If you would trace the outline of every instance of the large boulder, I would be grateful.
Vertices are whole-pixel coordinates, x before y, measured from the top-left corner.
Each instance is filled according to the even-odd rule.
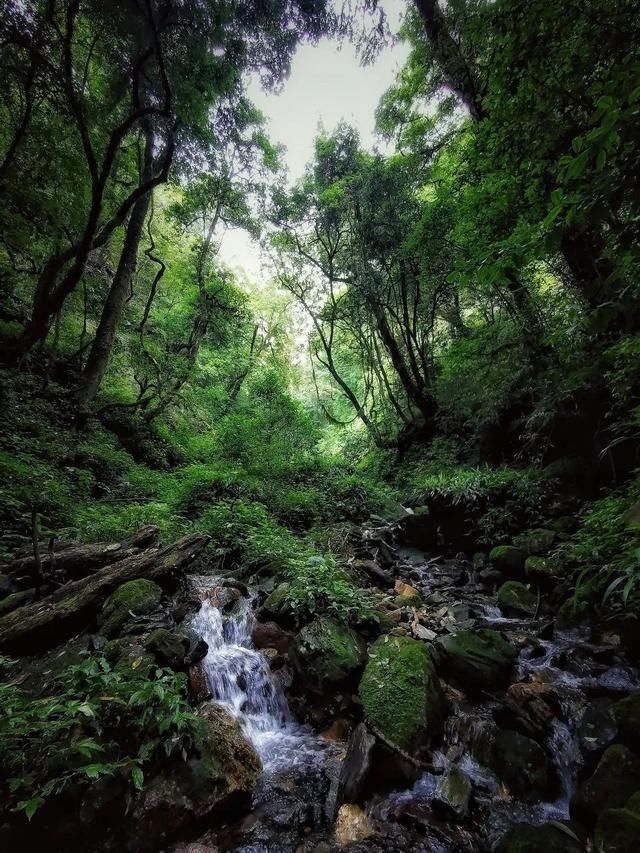
[[[262,621],[290,622],[291,617],[291,610],[288,597],[289,596],[290,584],[286,582],[282,582],[268,595],[257,613],[258,618]]]
[[[497,595],[497,600],[502,613],[507,616],[524,617],[533,617],[537,609],[537,598],[535,594],[522,583],[515,581],[508,581],[499,588]]]
[[[366,656],[366,645],[363,639],[347,626],[328,617],[322,616],[303,628],[295,638],[290,650],[290,658],[303,682],[311,687],[320,688],[326,685],[343,682],[353,675],[363,666]]]
[[[640,789],[640,760],[624,746],[617,744],[606,750],[592,776],[580,785],[570,801],[571,816],[592,828],[601,813],[609,809],[623,808],[631,796]]]
[[[542,584],[548,584],[554,580],[561,572],[561,567],[559,563],[548,557],[538,556],[528,556],[525,562],[525,573],[527,578]]]
[[[490,629],[459,631],[438,640],[438,649],[442,652],[444,673],[462,689],[468,692],[478,692],[500,688],[509,680],[517,655],[517,650],[500,632]]]
[[[595,848],[598,853],[636,853],[640,845],[640,790],[628,800],[624,808],[609,809],[603,812],[598,820],[594,834]]]
[[[535,825],[520,823],[510,828],[501,840],[496,849],[496,853],[548,853],[583,853],[584,849],[572,827],[556,822],[552,824]]]
[[[126,582],[117,588],[105,601],[99,620],[101,633],[108,637],[116,636],[122,630],[133,615],[137,616],[149,614],[158,608],[162,595],[162,588],[156,583],[148,579],[139,579]]]
[[[414,754],[429,743],[440,731],[445,711],[445,698],[430,655],[425,645],[419,641],[406,637],[382,636],[371,646],[367,663],[359,688],[359,692],[366,722],[387,740],[402,750],[409,750]]]
[[[487,729],[476,741],[473,746],[473,754],[480,763],[490,768],[507,787],[514,796],[527,802],[538,802],[551,799],[557,791],[558,781],[552,762],[537,742],[519,732],[503,729]]]
[[[163,628],[157,628],[149,634],[144,643],[145,649],[154,656],[159,665],[169,667],[177,671],[185,669],[187,664],[186,659],[191,643],[188,637]]]
[[[527,556],[523,550],[514,546],[506,545],[493,547],[489,555],[490,562],[501,572],[508,577],[521,577],[524,572],[525,561]]]
[[[556,616],[556,625],[559,630],[569,630],[589,622],[592,617],[592,608],[588,599],[575,594],[561,605]]]
[[[250,805],[250,796],[258,781],[261,771],[260,759],[253,748],[245,739],[236,720],[220,706],[210,705],[202,715],[197,731],[194,755],[186,761],[171,765],[171,770],[165,774],[161,772],[149,781],[137,797],[134,804],[133,819],[134,831],[130,840],[130,849],[143,853],[164,848],[168,842],[200,821],[210,820],[218,815],[226,820],[233,809]]]
[[[294,636],[274,622],[266,622],[264,623],[256,623],[252,631],[251,639],[254,646],[259,649],[275,648],[282,655],[287,654],[291,645]]]

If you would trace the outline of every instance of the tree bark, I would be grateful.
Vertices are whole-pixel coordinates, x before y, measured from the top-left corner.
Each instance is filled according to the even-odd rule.
[[[53,557],[56,570],[71,580],[75,580],[94,573],[105,566],[134,555],[152,546],[157,540],[160,528],[146,525],[129,538],[120,543],[108,543],[86,544],[69,543],[58,545],[55,550],[49,549],[47,553],[39,553],[41,571],[44,575],[51,574]],[[2,569],[4,573],[9,574],[19,587],[33,585],[34,572],[37,568],[34,545],[32,553],[19,557]]]
[[[100,321],[80,382],[80,386],[77,396],[79,412],[85,412],[95,397],[106,371],[118,326],[136,268],[138,251],[144,225],[150,206],[152,195],[152,190],[138,199],[131,212],[119,261],[101,316]],[[145,130],[145,147],[143,172],[141,178],[141,185],[152,179],[154,165],[153,156],[154,137],[148,126]]]
[[[123,583],[140,578],[159,579],[183,571],[189,562],[207,546],[210,537],[196,532],[163,549],[154,548],[124,559],[102,569],[92,576],[66,584],[51,595],[37,602],[22,606],[0,619],[0,650],[10,654],[37,654],[53,647],[67,639],[75,633],[88,628],[107,596]]]

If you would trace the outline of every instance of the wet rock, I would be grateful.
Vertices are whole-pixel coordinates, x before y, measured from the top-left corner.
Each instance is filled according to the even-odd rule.
[[[225,578],[222,583],[223,587],[231,588],[236,590],[240,593],[242,597],[247,598],[249,595],[249,589],[247,585],[241,581],[234,578]]]
[[[212,693],[208,681],[205,670],[200,662],[190,667],[188,671],[188,689],[190,701],[194,705],[198,705],[212,698]]]
[[[251,637],[254,646],[258,649],[273,648],[277,649],[280,654],[287,655],[294,636],[274,622],[266,622],[264,623],[256,623],[253,629]]]
[[[290,619],[291,613],[288,598],[290,584],[285,582],[280,584],[269,594],[256,614],[258,619],[262,621],[274,620],[278,622]]]
[[[520,577],[523,575],[526,556],[525,552],[514,546],[504,545],[493,548],[490,553],[489,558],[494,567],[508,577]]]
[[[508,581],[502,585],[498,591],[497,600],[501,610],[507,616],[514,616],[533,617],[537,609],[537,596],[523,584],[517,581]]]
[[[374,560],[355,560],[353,563],[353,567],[356,571],[361,570],[378,583],[386,588],[392,583],[392,576],[390,572],[384,569]]]
[[[319,617],[309,625],[304,627],[295,638],[290,650],[290,658],[302,682],[313,688],[320,688],[328,684],[334,684],[344,681],[357,672],[363,666],[366,656],[366,646],[362,638],[347,626],[327,617]]]
[[[132,849],[139,851],[150,851],[164,848],[165,842],[198,821],[214,819],[218,815],[227,819],[232,810],[250,805],[250,796],[258,781],[261,771],[261,763],[254,749],[243,737],[238,722],[220,706],[210,705],[202,716],[197,728],[194,754],[187,761],[172,764],[170,773],[153,777],[136,798],[133,809],[133,826]]]
[[[560,853],[583,853],[584,848],[573,828],[564,823],[556,822],[552,824],[534,825],[522,823],[513,826],[502,839],[496,849],[496,853]]]
[[[487,587],[491,589],[497,586],[503,581],[504,577],[501,571],[492,567],[488,567],[478,572],[478,580]]]
[[[359,806],[354,804],[345,804],[340,807],[337,818],[335,828],[335,839],[338,846],[343,847],[365,840],[373,835],[375,831],[372,823]]]
[[[508,680],[517,656],[517,650],[500,632],[489,629],[459,631],[437,641],[436,645],[442,653],[444,671],[451,680],[466,692],[491,690],[503,686]]]
[[[592,827],[601,813],[608,809],[615,809],[624,807],[629,798],[640,788],[640,761],[624,746],[617,744],[606,750],[592,776],[581,784],[571,800],[570,808],[572,817]]]
[[[620,739],[625,744],[633,749],[640,750],[640,691],[633,693],[617,702],[612,707],[612,713],[618,727]]]
[[[468,813],[472,789],[472,785],[468,776],[458,767],[453,767],[440,778],[437,786],[433,801],[434,808],[446,817],[458,821],[464,821]]]
[[[153,654],[158,664],[179,671],[185,668],[185,658],[189,648],[190,642],[188,638],[163,628],[158,628],[150,633],[144,643],[146,650]]]
[[[608,698],[604,697],[592,700],[583,713],[578,726],[578,736],[583,752],[590,754],[600,753],[615,741],[618,731],[618,727],[613,714],[613,702]]]
[[[609,809],[603,812],[597,823],[594,838],[596,850],[600,853],[637,853],[640,842],[640,790],[628,800],[624,808]]]
[[[208,645],[202,637],[198,637],[192,641],[186,657],[186,663],[190,666],[198,663],[204,659],[208,652]]]
[[[118,634],[131,618],[131,614],[140,615],[150,614],[158,608],[162,595],[162,588],[153,581],[146,579],[139,579],[124,583],[115,590],[105,601],[99,621],[101,633],[110,638]]]
[[[371,771],[374,752],[376,745],[376,739],[364,723],[359,723],[354,730],[349,740],[346,754],[341,766],[337,788],[336,807],[340,806],[343,802],[355,803],[364,801],[367,792],[366,787],[367,779]]]
[[[445,708],[445,698],[431,658],[425,645],[419,641],[408,637],[394,637],[387,636],[379,639],[371,646],[367,663],[359,688],[365,719],[374,731],[378,730],[383,737],[403,750],[411,750],[413,755],[419,752],[441,729]]]
[[[526,532],[515,538],[515,544],[529,556],[538,556],[546,554],[553,546],[557,538],[556,532],[548,529],[538,528]]]
[[[532,803],[552,799],[557,790],[558,780],[552,763],[538,743],[525,735],[509,730],[487,728],[472,746],[473,754],[480,763],[490,768],[507,787],[510,792],[519,799]]]

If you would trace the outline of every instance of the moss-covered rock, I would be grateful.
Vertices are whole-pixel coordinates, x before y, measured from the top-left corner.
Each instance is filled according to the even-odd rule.
[[[615,703],[612,708],[612,714],[617,724],[620,740],[633,749],[640,750],[640,690],[631,694],[625,698]]]
[[[508,581],[502,585],[498,591],[497,598],[501,611],[507,616],[518,616],[531,617],[535,615],[537,607],[537,598],[535,594],[523,584],[517,581]]]
[[[529,556],[533,555],[538,556],[546,554],[552,547],[556,541],[557,535],[555,531],[541,528],[537,528],[528,531],[515,538],[515,545],[522,550]]]
[[[548,557],[534,556],[529,556],[525,562],[525,571],[527,578],[540,582],[549,581],[557,577],[561,574],[561,567],[559,563]]]
[[[548,853],[583,853],[584,848],[572,827],[568,826],[563,830],[558,823],[551,824],[535,825],[520,823],[510,828],[500,842],[496,849],[496,853]]]
[[[160,773],[147,784],[137,797],[134,804],[135,850],[153,850],[163,848],[165,839],[170,839],[182,830],[216,813],[227,815],[234,805],[250,805],[250,796],[258,781],[261,771],[261,762],[254,749],[243,736],[238,722],[222,708],[211,704],[206,710],[196,729],[194,754],[186,761],[173,763],[167,775]]]
[[[150,633],[144,643],[145,647],[155,658],[160,666],[167,666],[177,671],[185,669],[185,657],[189,649],[190,642],[188,638],[163,628],[158,628]]]
[[[498,570],[511,577],[519,577],[523,575],[526,556],[524,551],[514,546],[506,545],[502,545],[493,548],[490,553],[489,558],[491,562]]]
[[[131,617],[131,613],[138,615],[144,615],[152,612],[158,608],[162,595],[162,590],[159,585],[149,579],[139,579],[123,583],[106,599],[99,621],[101,632],[107,637],[113,637],[119,633]]]
[[[463,821],[468,813],[472,789],[472,785],[468,776],[459,768],[455,766],[449,769],[439,780],[433,800],[433,808],[445,817],[458,821]]]
[[[278,585],[267,597],[259,609],[257,615],[261,621],[266,621],[287,622],[291,621],[291,609],[289,599],[290,584],[286,581]]]
[[[499,729],[488,729],[473,743],[473,753],[477,760],[494,771],[499,778],[515,796],[527,802],[537,802],[553,798],[558,786],[558,780],[552,763],[544,751],[537,742],[515,731]]]
[[[600,816],[597,823],[594,836],[595,850],[599,853],[637,853],[640,846],[640,790],[627,801],[625,808],[606,809]]]
[[[568,630],[589,622],[592,615],[592,609],[588,599],[575,594],[561,605],[556,616],[556,624],[559,630]]]
[[[295,638],[290,650],[290,658],[303,682],[312,687],[321,687],[327,684],[345,681],[363,666],[366,656],[366,646],[362,638],[347,626],[327,617],[319,617],[309,625],[304,627]]]
[[[443,652],[443,665],[447,676],[464,690],[469,692],[495,689],[505,684],[508,680],[517,656],[517,650],[500,632],[490,629],[460,631],[438,640],[438,648]]]
[[[359,688],[365,718],[369,725],[403,750],[418,750],[429,742],[440,731],[445,711],[445,698],[430,655],[424,644],[410,637],[380,637],[371,647],[367,663]]]
[[[394,605],[398,608],[420,608],[422,605],[422,600],[419,594],[415,595],[399,595],[394,598]]]
[[[640,789],[640,761],[624,745],[616,744],[606,750],[592,776],[581,784],[571,800],[571,815],[591,828],[603,812],[609,809],[623,808],[631,796]]]

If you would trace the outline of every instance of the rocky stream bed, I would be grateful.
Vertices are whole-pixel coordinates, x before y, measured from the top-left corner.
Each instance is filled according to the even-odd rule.
[[[638,670],[630,663],[616,625],[572,624],[566,613],[557,618],[543,577],[526,577],[507,548],[492,557],[430,554],[408,543],[407,526],[375,519],[358,532],[353,568],[375,596],[378,619],[349,629],[324,616],[296,632],[286,605],[286,589],[269,577],[192,577],[202,603],[191,628],[208,643],[208,655],[190,671],[191,687],[204,709],[213,701],[231,714],[262,764],[248,808],[219,813],[215,829],[207,828],[171,848],[178,853],[233,851],[240,853],[327,853],[339,850],[447,853],[496,850],[507,853],[601,850],[610,853],[640,850],[640,700]]]

